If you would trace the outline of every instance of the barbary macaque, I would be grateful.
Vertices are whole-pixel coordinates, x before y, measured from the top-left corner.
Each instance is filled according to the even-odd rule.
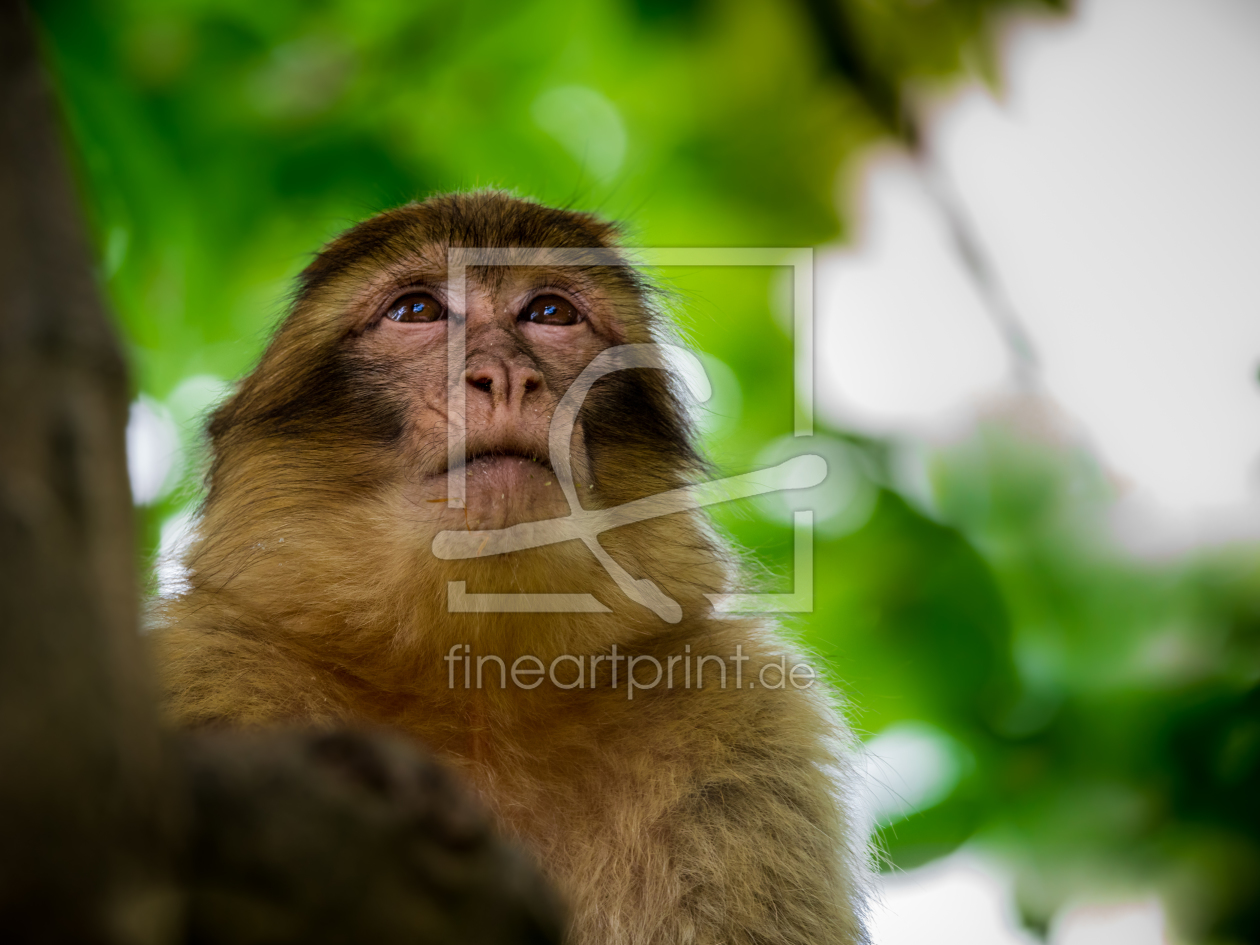
[[[375,216],[330,242],[301,275],[292,308],[256,368],[211,418],[208,493],[186,555],[186,586],[156,603],[153,631],[171,714],[180,726],[385,725],[406,732],[460,770],[505,832],[530,849],[567,899],[574,945],[861,943],[867,841],[847,804],[849,735],[821,684],[765,617],[717,613],[712,598],[742,589],[737,559],[693,503],[625,516],[591,540],[552,528],[557,520],[671,494],[705,478],[680,391],[661,363],[631,358],[582,383],[583,371],[603,356],[661,342],[665,327],[650,285],[618,252],[616,229],[591,215],[546,207],[494,191],[440,196]],[[590,388],[577,407],[562,405],[579,382]]]

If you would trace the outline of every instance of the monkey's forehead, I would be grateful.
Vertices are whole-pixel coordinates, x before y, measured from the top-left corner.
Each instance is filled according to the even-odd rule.
[[[608,265],[617,259],[609,252],[615,244],[616,228],[590,215],[549,207],[493,191],[444,195],[384,212],[347,230],[324,248],[302,274],[299,290],[303,295],[320,285],[368,268],[406,263],[424,269],[430,278],[443,274],[451,262],[508,264],[494,250],[515,249],[513,261],[521,265],[546,263],[545,254],[529,256],[529,250],[593,250],[584,258],[579,255],[567,261],[572,265]],[[479,282],[496,281],[493,264],[478,272]]]

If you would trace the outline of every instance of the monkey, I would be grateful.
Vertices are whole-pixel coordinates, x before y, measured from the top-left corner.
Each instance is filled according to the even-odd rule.
[[[495,542],[582,512],[612,513],[701,481],[707,472],[677,380],[660,366],[635,362],[597,377],[556,437],[557,414],[586,371],[611,352],[660,342],[669,332],[659,291],[623,254],[619,228],[592,214],[552,208],[496,190],[437,195],[372,217],[327,243],[299,276],[290,307],[255,368],[209,417],[206,492],[184,559],[185,586],[154,602],[151,631],[170,717],[178,726],[384,725],[402,731],[458,769],[504,831],[531,851],[570,905],[567,940],[575,945],[863,943],[868,849],[852,799],[851,736],[830,692],[810,680],[776,624],[763,616],[717,613],[712,598],[742,586],[739,558],[700,508],[678,507],[618,522],[589,543],[573,536],[503,551]],[[522,594],[563,594],[570,608],[452,605]],[[447,540],[479,543],[461,557],[434,553]],[[450,356],[452,339],[463,336],[462,360]],[[485,247],[500,254],[490,261],[469,255]]]

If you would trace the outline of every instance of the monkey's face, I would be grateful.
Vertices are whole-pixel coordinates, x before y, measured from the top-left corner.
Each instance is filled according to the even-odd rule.
[[[473,559],[439,560],[431,550],[436,533],[454,529],[487,530],[571,514],[550,450],[552,422],[567,391],[593,359],[613,345],[652,342],[654,311],[639,275],[613,255],[613,230],[590,217],[488,193],[439,198],[380,215],[348,231],[324,249],[303,275],[295,304],[257,367],[209,425],[214,453],[200,543],[189,560],[195,583],[258,587],[259,599],[275,601],[276,587],[286,588],[286,613],[309,628],[324,613],[328,626],[426,627],[461,618],[446,611],[448,581],[465,581],[479,593],[590,592],[611,606],[659,623],[656,614],[626,599],[583,542],[568,541]],[[669,380],[659,369],[618,370],[596,381],[572,421],[567,453],[579,504],[586,509],[606,507],[680,487],[700,466]],[[721,590],[727,577],[701,522],[688,512],[609,529],[598,540],[623,569],[655,581],[684,606],[708,608],[703,591]],[[459,249],[504,249],[503,264],[454,268]],[[558,633],[579,623],[527,621],[521,631]],[[465,507],[450,502],[452,478],[463,486]],[[602,623],[584,614],[579,627],[593,633]],[[512,629],[510,614],[480,623]],[[563,265],[544,251],[564,249]]]
[[[653,314],[642,282],[630,266],[607,264],[614,231],[596,219],[491,193],[442,198],[383,214],[352,229],[328,246],[304,274],[298,300],[260,364],[211,424],[216,453],[211,492],[244,481],[246,465],[265,466],[249,476],[296,479],[311,497],[391,490],[411,504],[406,513],[442,528],[491,528],[564,515],[570,510],[554,474],[548,436],[557,405],[576,377],[601,351],[616,344],[651,342]],[[577,417],[568,453],[576,487],[585,504],[615,503],[677,486],[695,460],[681,413],[661,372],[639,369],[618,372],[596,382]],[[504,264],[451,269],[457,249],[505,249]],[[463,482],[467,508],[449,501],[452,472]],[[556,247],[569,253],[563,264],[548,260],[547,251]],[[452,436],[463,416],[464,449]],[[583,265],[581,249],[603,254]]]
[[[358,311],[368,316],[362,330],[346,341],[347,357],[384,373],[380,396],[401,419],[396,469],[410,496],[445,509],[449,527],[494,528],[567,514],[568,508],[550,461],[549,430],[559,399],[578,375],[601,350],[625,340],[625,332],[616,319],[614,302],[594,279],[561,269],[521,267],[471,273],[460,300],[439,267],[447,247],[430,246],[413,258],[396,261],[366,288]],[[592,467],[580,423],[570,444],[570,460],[577,487],[592,491]],[[451,471],[461,478],[467,510],[443,501],[451,491]],[[462,395],[464,449],[452,437],[452,413],[459,414]],[[460,361],[456,335],[462,329],[465,355]]]

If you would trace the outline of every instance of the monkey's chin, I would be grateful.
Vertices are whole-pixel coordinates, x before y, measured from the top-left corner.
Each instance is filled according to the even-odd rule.
[[[457,525],[475,530],[496,529],[522,523],[566,516],[570,510],[555,475],[549,467],[526,457],[513,455],[489,455],[472,459],[465,468],[467,516],[457,510],[451,510],[453,518],[458,518]]]

